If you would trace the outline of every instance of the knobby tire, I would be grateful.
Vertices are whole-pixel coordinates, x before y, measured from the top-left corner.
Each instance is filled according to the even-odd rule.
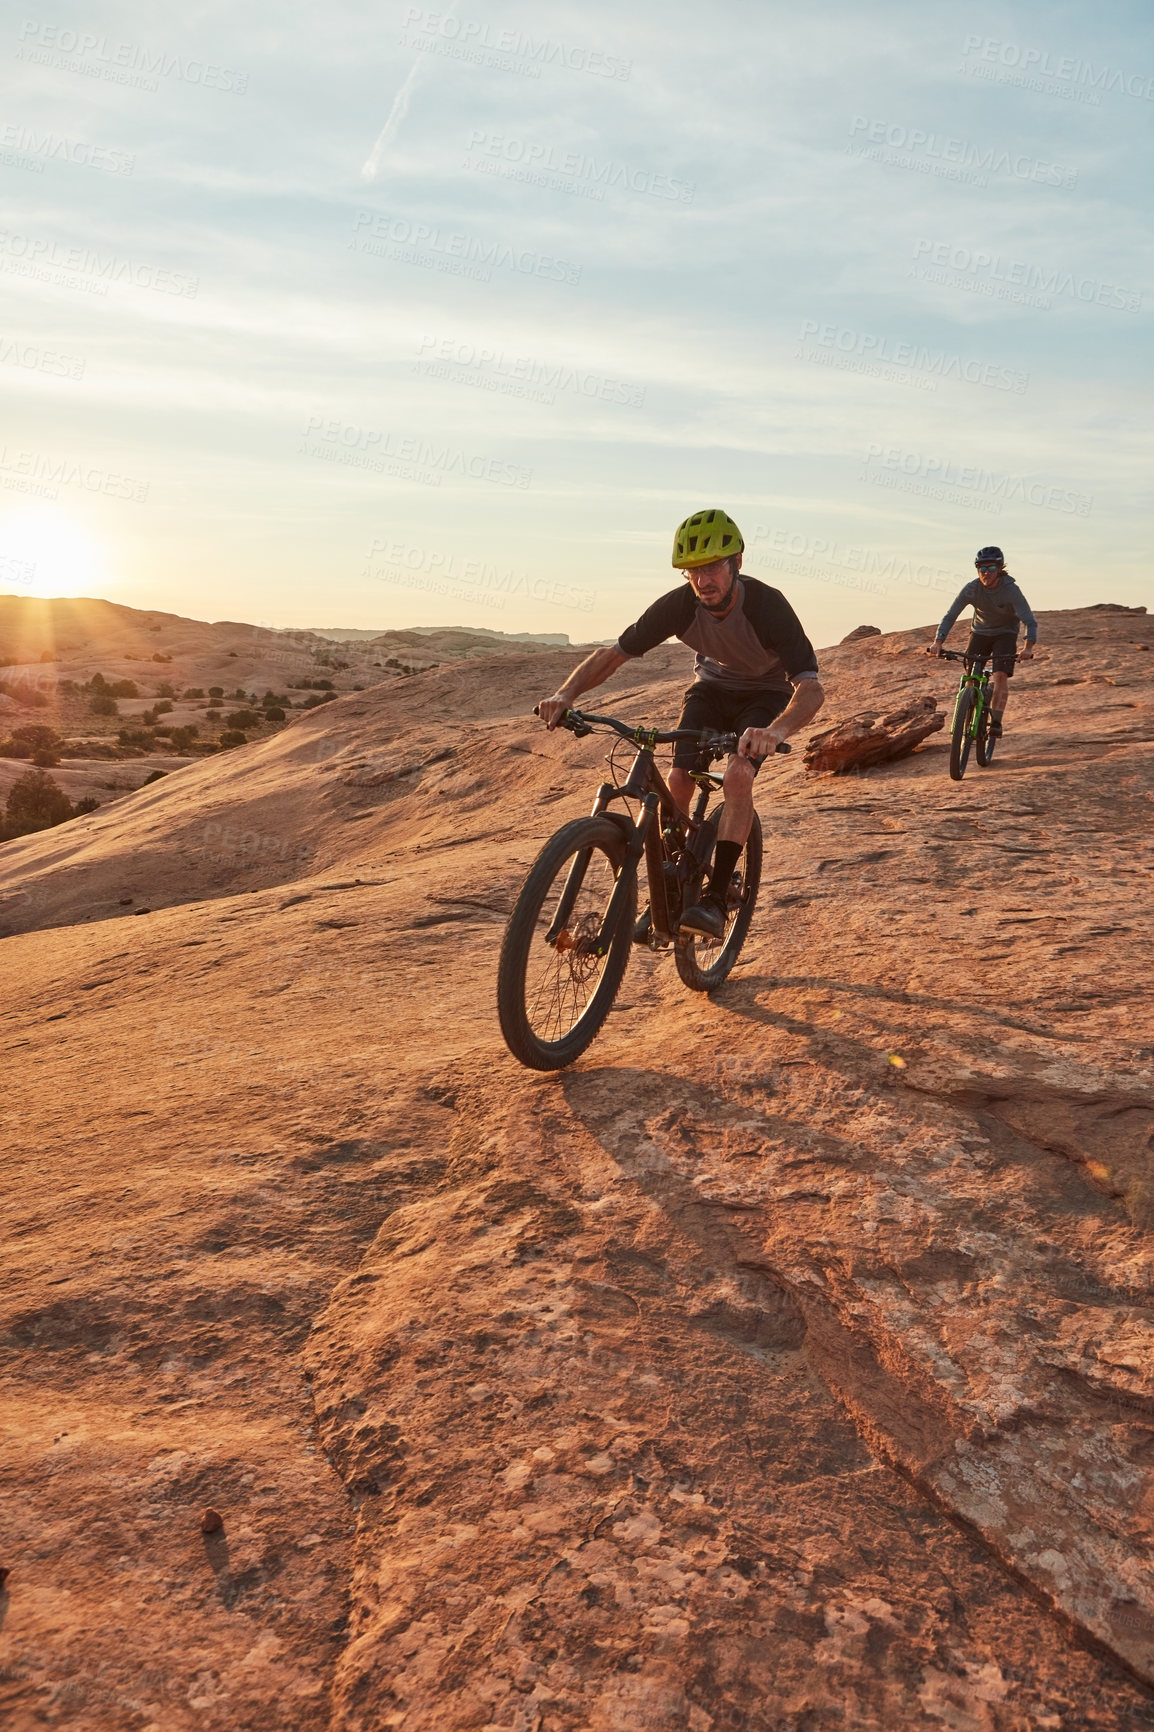
[[[977,760],[980,767],[988,767],[993,760],[997,739],[991,732],[991,710],[987,703],[979,720],[977,736],[975,743]]]
[[[708,992],[720,986],[728,976],[738,957],[747,936],[758,894],[762,867],[763,846],[760,820],[755,813],[750,834],[736,867],[741,879],[739,896],[730,908],[726,931],[721,942],[712,944],[698,935],[679,932],[675,943],[675,960],[680,979],[692,990]],[[718,821],[724,809],[722,805],[717,814]]]
[[[616,878],[625,864],[626,844],[621,830],[611,818],[593,816],[568,823],[549,840],[526,877],[505,934],[498,970],[498,1007],[501,1030],[510,1052],[527,1068],[556,1071],[572,1063],[595,1038],[611,1008],[629,960],[637,902],[636,867],[630,863],[631,880],[604,958],[593,955],[590,942],[600,928]],[[574,860],[588,850],[588,864],[582,890],[557,943],[544,943]]]

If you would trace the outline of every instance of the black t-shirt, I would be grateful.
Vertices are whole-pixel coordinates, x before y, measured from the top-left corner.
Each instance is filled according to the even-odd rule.
[[[790,604],[778,590],[744,574],[738,578],[739,601],[723,620],[716,619],[701,605],[687,580],[652,604],[635,623],[622,632],[617,648],[625,655],[638,658],[673,636],[696,650],[695,673],[697,680],[722,685],[733,691],[775,690],[785,692],[800,679],[818,677],[816,654]]]

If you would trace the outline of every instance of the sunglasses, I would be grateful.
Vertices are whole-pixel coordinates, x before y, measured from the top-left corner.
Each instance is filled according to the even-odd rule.
[[[997,563],[989,562],[985,562],[978,565],[977,569],[981,573],[997,572],[1003,568]]]

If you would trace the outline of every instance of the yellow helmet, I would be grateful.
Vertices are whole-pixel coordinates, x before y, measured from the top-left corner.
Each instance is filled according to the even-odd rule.
[[[732,555],[740,555],[744,548],[744,540],[736,523],[720,507],[698,510],[680,524],[675,534],[672,559],[672,566],[682,569],[692,569]]]

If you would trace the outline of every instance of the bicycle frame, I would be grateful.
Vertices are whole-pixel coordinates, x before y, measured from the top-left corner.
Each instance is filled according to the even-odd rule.
[[[628,778],[619,786],[605,782],[598,789],[590,815],[608,815],[621,830],[626,843],[625,858],[603,918],[593,954],[605,955],[632,877],[644,853],[654,933],[660,944],[669,944],[677,937],[664,868],[672,846],[703,868],[712,847],[714,824],[706,817],[710,795],[722,786],[722,777],[707,769],[689,772],[700,788],[692,813],[687,817],[677,806],[655,762],[655,745],[686,737],[702,742],[699,731],[627,731],[612,719],[589,716],[586,721],[608,723],[638,747]],[[574,859],[545,941],[552,945],[565,928],[583,883],[589,857],[585,852]],[[641,809],[636,820],[607,810],[614,800],[638,799]],[[736,748],[736,735],[716,737],[729,751]],[[574,727],[574,732],[593,730]]]
[[[652,748],[640,748],[625,783],[618,787],[608,782],[600,785],[591,810],[592,816],[609,815],[626,837],[625,861],[607,906],[593,954],[605,955],[630,879],[644,853],[654,931],[659,941],[669,943],[676,936],[664,867],[669,856],[668,844],[685,838],[681,852],[689,852],[702,866],[713,840],[706,813],[710,793],[721,786],[722,778],[710,771],[690,772],[701,788],[691,816],[687,818],[677,807],[656,764]],[[554,943],[565,927],[584,880],[589,855],[575,857],[545,942]],[[611,801],[636,798],[642,807],[635,822],[626,815],[607,812]]]
[[[975,691],[977,700],[972,708],[970,722],[967,732],[972,739],[977,739],[983,716],[989,704],[989,693],[990,675],[982,665],[972,666],[967,664],[959,683],[959,694],[969,686]]]
[[[986,667],[987,656],[972,656],[964,652],[941,650],[942,659],[963,662],[963,670],[958,689],[958,695],[968,687],[974,690],[978,699],[973,708],[971,722],[966,734],[972,739],[978,740],[983,717],[990,707],[990,686],[992,671]]]

